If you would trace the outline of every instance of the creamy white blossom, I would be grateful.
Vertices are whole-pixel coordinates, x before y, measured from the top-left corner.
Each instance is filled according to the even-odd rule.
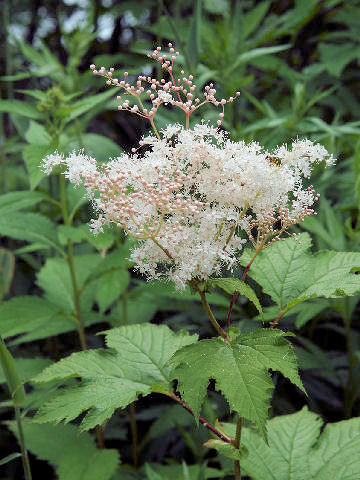
[[[141,149],[130,155],[125,154],[97,168],[96,161],[80,152],[65,157],[55,154],[44,158],[43,167],[47,173],[59,163],[65,167],[64,174],[75,184],[83,183],[99,215],[91,224],[94,233],[102,231],[104,225],[114,223],[140,242],[133,250],[131,257],[139,271],[151,279],[165,277],[170,278],[178,288],[184,288],[189,280],[204,280],[215,275],[220,275],[223,268],[232,269],[236,263],[243,244],[249,240],[258,248],[262,248],[277,238],[292,225],[314,213],[312,206],[317,197],[312,186],[303,188],[303,178],[310,175],[313,164],[325,161],[328,165],[334,161],[324,148],[307,140],[296,140],[291,147],[280,146],[272,153],[265,151],[258,143],[232,142],[225,133],[203,122],[188,130],[180,125],[170,125],[161,132],[160,138],[149,136],[140,141]]]

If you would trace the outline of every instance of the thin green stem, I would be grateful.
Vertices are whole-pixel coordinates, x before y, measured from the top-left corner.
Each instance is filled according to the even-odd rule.
[[[174,259],[172,255],[170,253],[167,248],[163,247],[154,237],[150,237],[153,242],[168,256],[171,261],[174,261]]]
[[[237,421],[236,430],[236,434],[234,443],[234,447],[239,450],[240,448],[241,439],[242,427],[242,417],[239,416]],[[242,477],[241,474],[240,460],[235,460],[234,465],[235,476],[235,480],[241,480]]]
[[[21,451],[22,460],[24,472],[25,480],[32,480],[32,476],[31,471],[28,455],[25,443],[24,433],[23,432],[21,414],[20,409],[19,407],[15,405],[15,414],[18,431],[19,436],[19,440]]]
[[[151,118],[150,116],[149,120],[152,127],[157,138],[160,139],[160,135],[156,127],[152,116]]]
[[[203,306],[213,326],[221,337],[227,342],[229,342],[229,339],[224,329],[220,326],[215,317],[206,298],[206,296],[205,292],[199,289],[198,290],[202,303]]]
[[[74,296],[75,310],[79,336],[81,346],[82,350],[87,350],[87,345],[84,326],[82,319],[80,305],[80,295],[76,275],[74,261],[73,245],[70,239],[67,243],[67,257],[66,257],[70,272],[71,279]],[[70,226],[69,216],[67,206],[66,198],[65,177],[61,174],[59,178],[60,188],[61,208],[64,221],[65,225]]]
[[[130,425],[132,438],[133,458],[133,463],[135,468],[137,468],[138,464],[138,435],[136,419],[136,412],[134,403],[129,404],[129,411]]]
[[[78,286],[75,268],[73,246],[71,240],[68,240],[67,245],[67,255],[66,259],[69,267],[74,296],[75,310],[75,316],[77,324],[80,343],[82,351],[88,349],[84,324],[82,319],[80,303],[80,291]],[[65,225],[71,226],[71,221],[67,207],[66,196],[66,190],[65,177],[60,174],[60,200],[62,213]],[[105,443],[103,429],[99,424],[96,428],[96,433],[99,450],[105,448]]]

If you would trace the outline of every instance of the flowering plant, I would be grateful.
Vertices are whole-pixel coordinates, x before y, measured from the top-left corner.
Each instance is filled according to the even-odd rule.
[[[309,178],[314,165],[323,162],[330,166],[335,160],[323,147],[308,140],[295,139],[290,146],[281,145],[270,153],[257,143],[233,142],[222,128],[225,106],[239,96],[238,92],[228,99],[217,100],[214,84],[206,86],[201,100],[192,75],[175,76],[175,64],[178,53],[169,43],[169,54],[163,54],[160,46],[149,56],[160,63],[165,76],[161,80],[140,75],[132,86],[125,71],[123,81],[114,77],[114,69],[90,67],[94,74],[105,77],[107,85],[122,89],[127,99],[118,96],[120,110],[128,111],[149,120],[154,134],[143,137],[138,147],[98,167],[96,160],[80,152],[64,156],[56,152],[43,159],[43,167],[48,174],[56,166],[64,166],[63,173],[74,185],[84,185],[99,217],[90,222],[95,234],[103,231],[104,226],[114,224],[138,241],[130,255],[135,267],[150,280],[169,279],[180,291],[189,286],[199,294],[203,307],[219,336],[200,340],[197,335],[173,332],[165,325],[134,325],[115,328],[106,333],[107,355],[101,350],[83,351],[66,358],[44,370],[35,380],[39,382],[54,380],[65,382],[74,375],[83,379],[78,387],[68,386],[41,407],[35,418],[38,422],[70,420],[87,411],[80,428],[87,429],[104,424],[118,406],[123,408],[153,391],[170,397],[215,435],[205,445],[218,451],[220,455],[233,461],[236,480],[241,478],[240,461],[251,472],[251,461],[246,459],[247,436],[242,447],[243,418],[255,423],[265,443],[268,439],[266,423],[272,385],[269,369],[279,371],[300,389],[304,391],[297,367],[297,359],[287,333],[275,328],[281,317],[296,305],[310,298],[352,295],[360,289],[359,280],[352,272],[353,258],[336,252],[322,252],[313,256],[309,254],[310,240],[307,234],[288,233],[290,228],[315,213],[313,206],[319,197],[312,185],[306,187],[303,180]],[[252,329],[248,334],[230,325],[232,308],[239,294],[246,296],[263,316],[263,310],[255,292],[245,281],[248,273],[277,304],[278,314],[269,328]],[[214,380],[237,417],[234,425],[213,424],[201,415],[210,379]],[[209,305],[207,293],[216,286],[230,295],[226,326],[222,327]],[[185,117],[184,125],[172,124],[159,130],[156,125],[156,114],[162,104],[181,109]],[[200,120],[191,126],[192,115],[208,102],[221,109],[216,127]],[[244,267],[241,279],[221,276],[239,266]],[[177,381],[178,394],[173,391],[173,380]]]

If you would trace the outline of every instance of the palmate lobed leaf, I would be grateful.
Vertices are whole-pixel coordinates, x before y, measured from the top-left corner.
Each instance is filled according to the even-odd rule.
[[[260,253],[254,261],[248,274],[262,286],[265,292],[271,297],[281,310],[286,311],[305,300],[318,297],[333,298],[353,295],[360,291],[360,276],[355,273],[360,267],[360,253],[352,252],[321,251],[315,254],[310,254],[311,239],[307,233],[302,233],[297,240],[290,238],[280,242],[276,242]],[[241,259],[242,266],[247,265],[252,255],[251,250],[246,250]]]
[[[360,447],[360,418],[355,418],[327,425],[319,437],[322,422],[318,415],[309,411],[306,407],[294,414],[278,416],[267,423],[269,443],[268,447],[257,433],[245,427],[242,434],[242,441],[249,454],[240,461],[243,471],[254,480],[310,480],[355,480],[359,479],[360,459],[358,454]]]
[[[169,363],[175,367],[172,377],[178,380],[178,389],[183,399],[193,410],[195,419],[198,418],[210,379],[215,379],[217,388],[222,391],[229,404],[231,409],[236,411],[241,416],[255,422],[263,437],[266,438],[266,430],[265,426],[271,393],[273,386],[268,369],[279,371],[302,390],[304,390],[298,374],[296,358],[289,341],[284,338],[288,334],[279,330],[261,329],[250,333],[238,335],[230,344],[219,338],[203,340],[188,346],[175,353]]]
[[[116,408],[122,408],[137,399],[138,395],[148,395],[156,385],[166,389],[170,387],[170,379],[171,367],[166,364],[176,350],[197,340],[197,335],[190,336],[184,333],[175,334],[168,327],[148,324],[120,327],[106,332],[106,343],[112,350],[99,349],[75,353],[44,370],[41,374],[34,378],[34,382],[44,382],[56,380],[60,382],[75,376],[82,379],[76,388],[69,387],[59,391],[49,402],[42,406],[34,419],[38,422],[59,422],[63,420],[67,422],[74,419],[83,412],[89,410],[81,425],[82,430],[88,429],[102,423],[111,416]]]

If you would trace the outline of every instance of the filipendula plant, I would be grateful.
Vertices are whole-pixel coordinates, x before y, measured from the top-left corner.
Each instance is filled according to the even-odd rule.
[[[141,395],[157,392],[171,397],[217,437],[206,445],[233,460],[236,480],[241,478],[240,462],[244,452],[241,441],[243,418],[253,422],[267,443],[266,423],[273,384],[268,369],[279,371],[303,391],[292,344],[284,337],[292,335],[275,328],[263,328],[244,334],[230,325],[232,306],[239,294],[244,295],[263,313],[258,297],[244,279],[254,263],[258,281],[262,255],[282,241],[285,253],[289,247],[294,251],[308,237],[294,238],[289,229],[314,213],[313,205],[319,197],[311,185],[305,188],[303,180],[309,178],[315,163],[334,164],[334,159],[323,147],[306,139],[293,141],[290,147],[283,144],[270,153],[257,143],[232,142],[221,126],[226,104],[235,100],[239,92],[228,99],[216,99],[214,84],[207,85],[202,95],[198,92],[192,76],[174,72],[177,53],[169,43],[169,53],[164,54],[159,46],[150,56],[160,64],[165,75],[159,80],[140,75],[132,86],[125,71],[123,81],[113,77],[114,69],[90,67],[95,75],[105,77],[107,84],[115,86],[126,96],[125,102],[119,94],[119,110],[125,110],[149,120],[154,133],[143,138],[131,152],[98,167],[96,160],[78,151],[66,157],[57,152],[44,158],[43,167],[48,174],[57,166],[63,167],[63,173],[74,185],[84,185],[98,215],[90,224],[95,235],[105,226],[113,223],[137,241],[131,253],[135,268],[150,280],[171,281],[179,291],[189,286],[193,292],[199,294],[204,308],[219,336],[198,341],[198,336],[172,332],[166,325],[138,325],[119,327],[106,332],[107,348],[76,353],[49,367],[36,377],[37,381],[65,380],[73,376],[82,378],[80,385],[64,388],[39,410],[35,418],[38,422],[72,420],[87,410],[80,428],[89,429],[105,422],[118,407],[124,408]],[[227,400],[231,411],[238,414],[234,435],[229,435],[217,425],[212,425],[200,415],[211,378]],[[220,326],[211,309],[205,294],[217,286],[232,296],[225,327]],[[184,125],[172,124],[159,131],[156,126],[156,113],[162,104],[182,110],[185,118]],[[216,127],[200,121],[198,111],[206,103],[221,108]],[[231,272],[242,264],[245,268],[241,279],[231,277]],[[297,272],[300,280],[302,272],[301,257]],[[177,394],[173,390],[173,380],[177,380]],[[253,246],[242,253],[245,243]],[[189,126],[195,116],[197,124]]]

